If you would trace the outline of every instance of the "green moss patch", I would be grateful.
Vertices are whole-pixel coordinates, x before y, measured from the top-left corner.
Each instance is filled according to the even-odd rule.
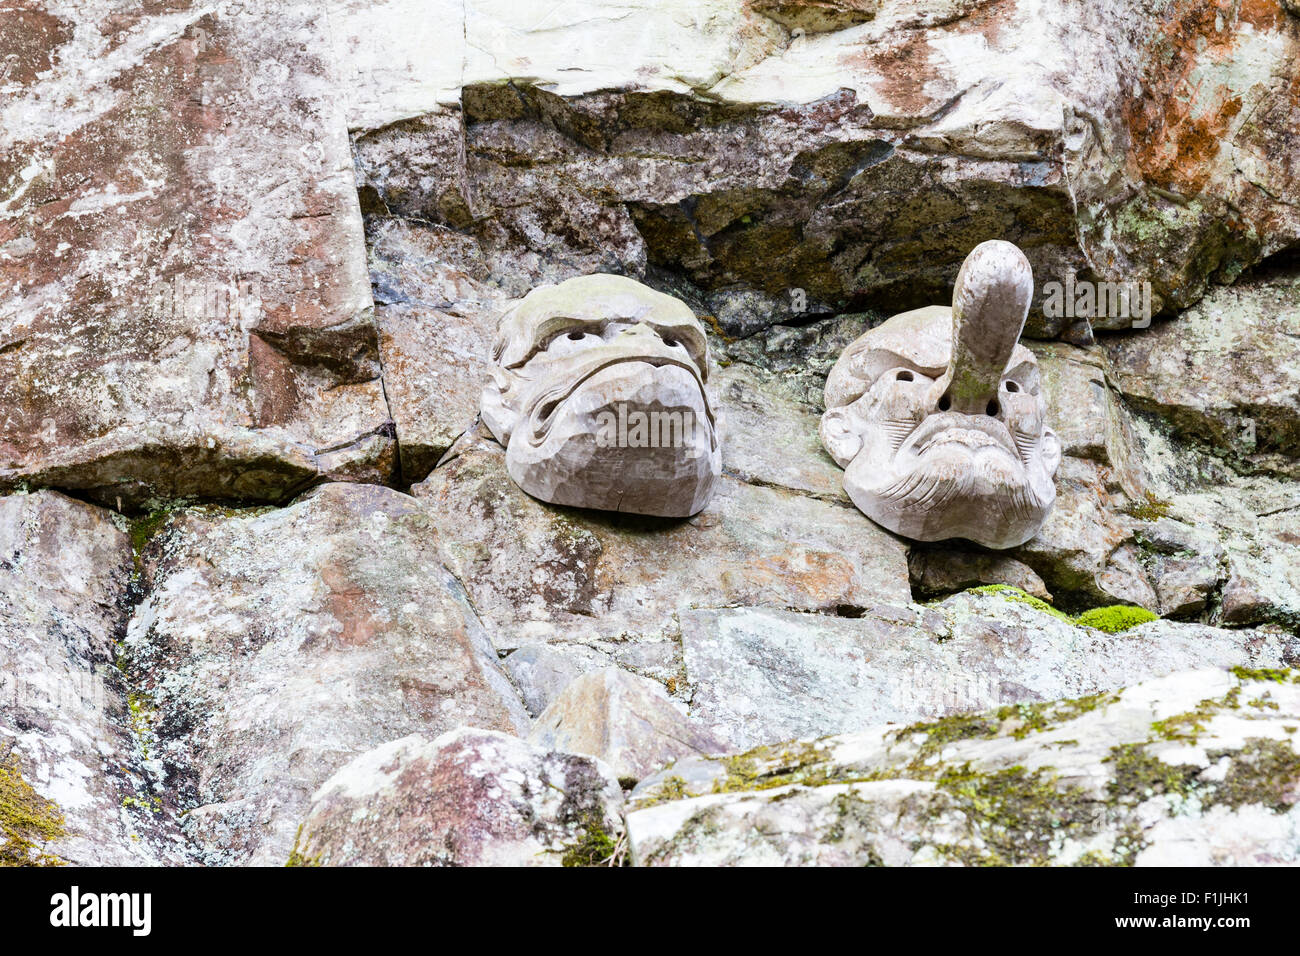
[[[1120,633],[1138,625],[1157,620],[1158,616],[1146,609],[1134,606],[1117,605],[1087,610],[1074,619],[1077,624],[1094,628],[1109,633]]]
[[[944,847],[943,851],[969,865],[1049,864],[1052,860],[1052,848],[1064,837],[1092,832],[1096,825],[1092,799],[1081,788],[1062,784],[1057,774],[1048,767],[1032,772],[1020,765],[996,771],[980,772],[966,765],[959,768],[948,768],[937,778],[936,787],[951,796],[973,826],[984,845],[983,849]]]
[[[1090,627],[1110,633],[1119,633],[1141,624],[1158,619],[1157,615],[1141,607],[1122,605],[1116,605],[1090,609],[1074,617],[1015,587],[997,584],[981,586],[970,589],[969,593],[984,594],[996,594],[1007,600],[1028,606],[1073,625]]]
[[[563,867],[623,866],[628,864],[622,850],[622,842],[606,830],[602,820],[592,818],[585,822],[582,838],[576,843],[566,849],[562,858]]]
[[[0,846],[0,866],[61,866],[64,861],[39,849],[39,845],[58,839],[65,835],[65,820],[57,805],[41,797],[24,779],[15,759],[9,758],[0,763],[0,837],[4,838]]]
[[[321,867],[322,854],[310,855],[305,854],[300,848],[303,835],[303,826],[301,823],[296,832],[294,844],[284,867]]]

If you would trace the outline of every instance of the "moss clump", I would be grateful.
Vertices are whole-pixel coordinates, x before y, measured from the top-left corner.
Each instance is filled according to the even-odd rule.
[[[1017,739],[1022,739],[1032,733],[1043,732],[1118,700],[1119,694],[1112,692],[1102,692],[1078,698],[1047,702],[1025,703],[1004,706],[995,712],[996,716],[1004,725],[1009,721],[1015,725],[1010,732]],[[1061,740],[1058,745],[1067,743]]]
[[[1019,589],[1008,585],[995,584],[972,588],[969,593],[984,594],[997,594],[1007,600],[1026,605],[1070,624],[1091,627],[1111,633],[1118,633],[1143,623],[1158,619],[1157,615],[1141,607],[1118,605],[1090,609],[1074,617]]]
[[[985,848],[947,847],[943,851],[969,865],[1047,864],[1051,862],[1053,846],[1063,837],[1090,830],[1095,826],[1092,801],[1080,787],[1062,785],[1058,775],[1048,767],[1031,772],[1021,765],[991,772],[974,771],[968,764],[958,768],[948,768],[937,779],[936,786],[951,796],[978,833]]]
[[[155,510],[146,515],[131,522],[129,533],[133,548],[137,555],[141,554],[156,535],[161,531],[173,512],[173,508],[164,507]]]
[[[310,856],[303,853],[300,849],[303,833],[303,826],[301,823],[296,832],[294,844],[284,867],[320,867],[323,854],[317,854]]]
[[[1294,675],[1290,669],[1250,668],[1239,666],[1233,666],[1230,671],[1239,679],[1245,681],[1253,680],[1273,682],[1283,684],[1294,679],[1300,682],[1300,675]]]
[[[712,793],[767,790],[794,784],[816,786],[838,782],[850,782],[850,778],[839,778],[822,766],[823,750],[811,742],[800,742],[779,748],[760,746],[744,753],[724,758],[722,762],[725,775],[712,786]]]
[[[62,866],[64,861],[55,856],[38,850],[38,844],[50,842],[65,836],[65,820],[57,805],[41,796],[25,781],[14,757],[0,761],[0,837],[4,838],[0,846],[0,866]]]
[[[1195,742],[1199,734],[1205,730],[1205,722],[1216,714],[1228,709],[1234,710],[1239,708],[1240,687],[1233,687],[1221,698],[1204,699],[1191,711],[1153,722],[1152,729],[1158,737],[1168,740],[1182,740]]]
[[[1291,795],[1300,779],[1300,756],[1286,744],[1272,739],[1251,739],[1236,754],[1229,754],[1232,760],[1224,780],[1216,785],[1204,800],[1207,805],[1225,805],[1233,809],[1246,804],[1266,806],[1278,813],[1286,812],[1294,799]],[[1224,754],[1210,753],[1209,758],[1215,760],[1221,758]]]
[[[1109,633],[1120,633],[1138,625],[1157,620],[1158,616],[1144,608],[1134,606],[1117,605],[1092,609],[1084,612],[1075,619],[1077,624],[1094,628]]]
[[[131,691],[127,696],[127,702],[129,714],[129,727],[139,749],[141,758],[145,760],[150,759],[150,751],[149,742],[153,736],[152,731],[154,716],[154,711],[146,704],[144,696]]]
[[[1157,498],[1149,494],[1143,499],[1130,504],[1126,510],[1128,514],[1142,521],[1156,521],[1169,515],[1171,508],[1171,503]]]
[[[970,589],[971,593],[984,594],[1000,594],[1004,599],[1027,605],[1035,609],[1067,622],[1073,623],[1073,619],[1067,614],[1053,607],[1046,602],[1029,594],[1021,589],[1007,585],[996,584],[980,586]]]
[[[914,774],[924,774],[927,765],[937,760],[945,747],[956,741],[972,739],[989,739],[996,735],[1000,727],[1000,719],[994,716],[974,714],[970,715],[955,715],[931,722],[923,722],[907,726],[896,732],[895,737],[900,740],[920,733],[924,738],[916,755],[909,764],[908,771]]]
[[[1190,765],[1171,765],[1147,752],[1145,744],[1133,743],[1112,747],[1106,762],[1113,764],[1113,778],[1108,784],[1108,791],[1114,800],[1135,799],[1139,801],[1158,794],[1185,796],[1190,792],[1191,780],[1199,771],[1198,767]]]
[[[562,866],[569,867],[622,866],[627,865],[622,852],[622,842],[607,831],[602,820],[594,818],[586,820],[581,840],[566,849],[562,858]]]

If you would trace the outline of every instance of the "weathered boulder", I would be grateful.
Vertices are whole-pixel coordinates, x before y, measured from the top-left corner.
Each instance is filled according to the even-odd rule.
[[[467,725],[515,733],[526,732],[528,719],[461,589],[438,561],[432,520],[414,499],[383,487],[335,483],[322,486],[285,509],[228,514],[206,508],[178,512],[158,531],[144,554],[147,596],[132,618],[125,644],[127,672],[138,688],[140,714],[161,772],[187,803],[186,833],[209,862],[281,863],[288,854],[311,793],[344,762],[376,745],[413,732],[432,736]]]
[[[409,0],[364,5],[350,0],[336,23],[363,183],[391,212],[465,226],[537,278],[558,267],[640,274],[649,266],[677,271],[711,292],[755,293],[790,304],[792,291],[839,309],[854,301],[883,298],[896,310],[942,300],[964,255],[984,238],[1003,237],[1027,249],[1039,280],[1151,281],[1156,309],[1187,307],[1208,287],[1300,239],[1293,138],[1300,106],[1293,81],[1300,25],[1277,4],[1120,1],[1079,15],[1065,0],[886,4],[867,22],[870,3],[629,2],[612,18],[585,2],[527,12],[496,0],[447,5],[445,32],[429,30],[425,8]],[[1035,313],[1035,331],[1088,339],[1089,316]],[[1092,316],[1097,327],[1129,327],[1132,319]],[[1201,94],[1189,100],[1179,94],[1193,76]],[[389,176],[402,149],[410,172]],[[437,127],[435,136],[411,135],[418,123]],[[1041,54],[1026,65],[1025,48]]]
[[[909,573],[914,594],[920,598],[946,595],[981,585],[1004,585],[1016,588],[1049,603],[1053,598],[1041,578],[1028,566],[1006,555],[966,549],[956,542],[950,542],[942,546],[929,548],[914,547],[909,554]]]
[[[584,645],[546,644],[527,644],[510,652],[500,663],[514,684],[529,714],[535,717],[541,714],[572,682],[585,673],[607,667],[611,660],[605,655]]]
[[[306,4],[242,4],[238,13],[166,3],[146,13],[124,0],[60,1],[6,12],[0,40],[6,87],[0,124],[0,279],[8,292],[0,306],[0,489],[24,483],[71,489],[120,509],[145,509],[151,499],[181,496],[281,502],[321,478],[390,481],[394,463],[348,138],[327,43],[327,11]]]
[[[536,720],[528,738],[529,742],[543,748],[598,757],[622,780],[638,780],[675,759],[687,755],[720,753],[729,749],[725,742],[698,726],[671,702],[662,685],[611,666],[577,677]]]
[[[1260,468],[1300,475],[1300,369],[1295,358],[1300,337],[1300,269],[1292,268],[1230,287],[1220,288],[1174,320],[1158,322],[1149,329],[1103,339],[1117,386],[1130,404],[1167,422],[1177,437],[1201,441],[1221,455]]]
[[[510,300],[498,285],[475,240],[444,227],[420,226],[398,219],[373,219],[368,239],[385,391],[399,438],[402,479],[406,485],[423,480],[459,435],[473,424],[478,414],[480,396],[492,366],[492,348],[500,315]]]
[[[0,496],[0,785],[0,862],[9,863],[43,854],[46,861],[86,865],[147,865],[184,859],[174,822],[179,808],[166,790],[155,790],[143,766],[143,754],[133,733],[135,704],[116,665],[117,645],[128,623],[127,591],[133,568],[131,541],[106,511],[52,492]],[[32,817],[45,822],[33,831],[11,818],[23,793],[38,810]]]
[[[608,768],[591,758],[539,749],[506,734],[465,727],[430,740],[416,733],[359,755],[336,772],[316,790],[289,860],[295,865],[358,866],[511,866],[596,865],[610,862],[622,833],[622,791]]]
[[[633,863],[641,865],[1217,865],[1300,864],[1300,680],[1292,670],[1190,670],[1083,699],[1021,705],[929,723],[883,727],[832,737],[762,747],[733,757],[685,760],[642,783],[630,798],[627,825]]]
[[[1057,501],[1036,536],[1012,552],[1013,556],[1036,571],[1057,598],[1079,604],[1122,602],[1157,609],[1159,600],[1141,565],[1133,518],[1126,512],[1132,501],[1112,480],[1114,476],[1107,467],[1083,458],[1065,457],[1056,478]]]
[[[498,650],[554,641],[584,644],[609,655],[615,664],[665,680],[677,677],[681,666],[676,613],[691,607],[762,603],[820,611],[906,601],[910,598],[904,547],[849,506],[723,477],[708,508],[687,521],[620,515],[543,505],[519,490],[506,473],[502,448],[491,440],[467,436],[445,463],[411,491],[426,505],[444,563],[462,583]]]
[[[1295,631],[1300,628],[1300,539],[1295,530],[1295,515],[1300,506],[1300,492],[1294,482],[1273,480],[1263,476],[1244,478],[1232,477],[1223,483],[1172,494],[1162,502],[1169,517],[1204,532],[1174,556],[1158,555],[1160,582],[1171,597],[1187,586],[1205,593],[1210,618],[1223,624],[1236,625],[1276,622]]]
[[[1109,691],[1143,679],[1201,666],[1277,667],[1300,654],[1294,636],[1278,629],[1238,631],[1159,620],[1114,634],[1076,624],[1070,618],[1015,592],[966,592],[929,606],[874,606],[852,619],[760,608],[694,610],[681,613],[683,653],[691,698],[691,717],[741,747],[782,739],[841,732],[876,723],[913,721],[994,707]]]

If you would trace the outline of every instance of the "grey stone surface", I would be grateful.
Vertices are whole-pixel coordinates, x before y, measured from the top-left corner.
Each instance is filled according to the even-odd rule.
[[[999,706],[1085,695],[1196,666],[1278,666],[1296,652],[1294,636],[1279,630],[1237,631],[1161,620],[1115,635],[1073,624],[1003,595],[966,592],[932,606],[871,606],[861,618],[843,619],[762,608],[712,609],[682,613],[682,632],[687,678],[692,691],[691,715],[706,727],[744,747],[785,739],[842,732],[883,722],[908,722]]]
[[[62,836],[52,840],[35,839],[28,855],[42,854],[68,864],[106,866],[151,865],[184,860],[175,821],[181,809],[173,796],[153,787],[134,728],[128,685],[116,665],[117,645],[127,625],[126,587],[133,569],[131,541],[108,512],[53,492],[0,496],[0,766],[6,774],[6,799],[13,799],[8,784],[17,776],[41,799],[56,804],[51,814],[62,816]],[[10,819],[6,815],[3,845],[7,855]]]
[[[1300,861],[1300,687],[1295,672],[1236,673],[1207,669],[1181,672],[1097,697],[997,710],[935,723],[873,728],[850,734],[774,745],[724,759],[682,761],[641,784],[630,798],[627,821],[632,859],[638,865],[696,866],[739,865],[1068,865],[1229,866],[1294,865]]]
[[[639,780],[668,762],[685,755],[721,753],[729,749],[728,744],[688,718],[682,709],[672,703],[662,685],[612,666],[582,675],[573,681],[536,720],[527,739],[536,746],[597,757],[610,767],[621,780]]]
[[[203,509],[178,512],[154,537],[144,557],[148,596],[132,618],[124,645],[126,674],[137,689],[139,718],[160,776],[194,808],[184,824],[197,854],[207,862],[281,864],[287,856],[311,793],[347,759],[409,732],[433,736],[467,725],[515,733],[526,732],[528,717],[460,588],[438,561],[430,518],[413,498],[385,488],[338,483],[322,486],[285,509],[228,515]]]
[[[430,739],[420,735],[408,736],[364,753],[342,767],[316,790],[293,852],[295,863],[330,866],[552,866],[578,862],[596,864],[621,833],[622,790],[608,769],[589,758],[537,748],[506,734],[467,727]]]

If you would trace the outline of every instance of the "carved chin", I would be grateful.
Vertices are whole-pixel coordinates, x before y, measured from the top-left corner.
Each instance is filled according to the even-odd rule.
[[[543,416],[536,411],[526,419],[531,425],[515,430],[507,450],[507,470],[516,483],[535,498],[555,504],[670,517],[693,516],[707,504],[720,471],[720,456],[707,402],[698,380],[686,369],[625,360],[590,377]]]
[[[900,535],[922,542],[962,537],[990,548],[1008,548],[1022,544],[1033,536],[1052,507],[1056,491],[1049,475],[1039,474],[1002,449],[991,447],[970,448],[955,442],[932,447],[922,455],[903,453],[881,462],[883,456],[863,453],[851,462],[845,476],[845,487],[855,505],[873,521]]]

